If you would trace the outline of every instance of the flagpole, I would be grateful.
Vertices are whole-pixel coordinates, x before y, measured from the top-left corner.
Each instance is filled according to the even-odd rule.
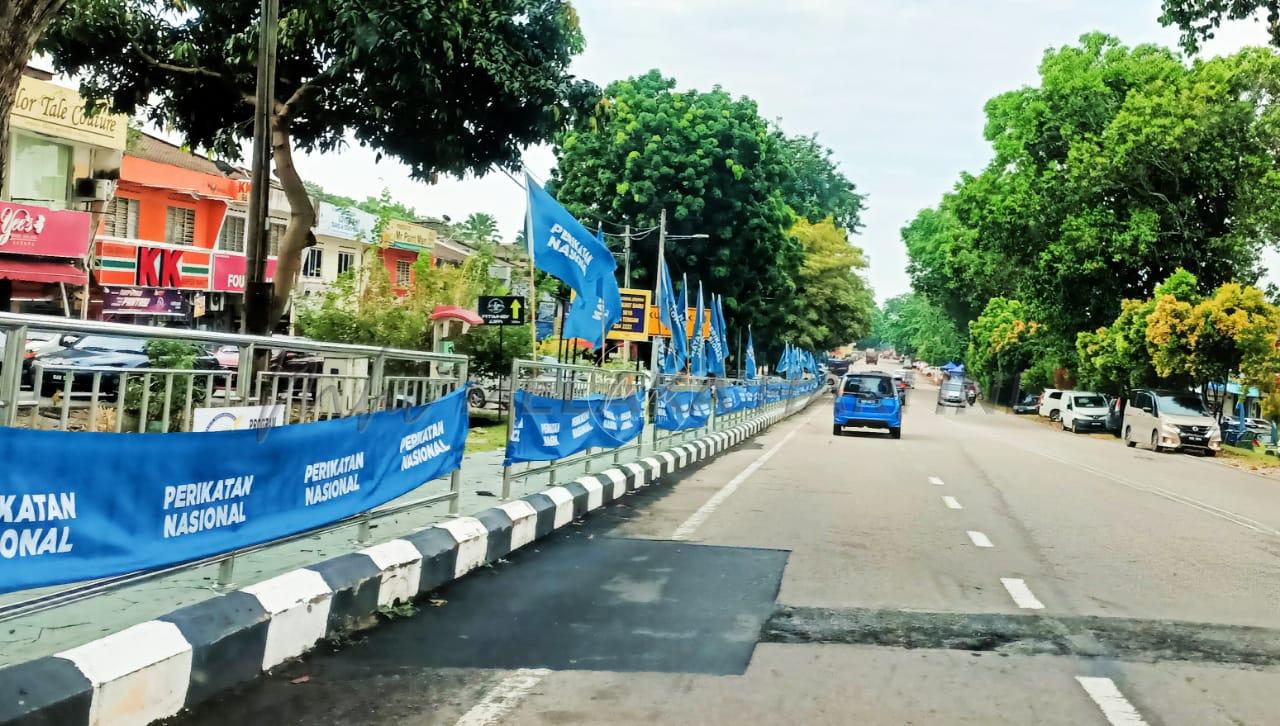
[[[536,284],[532,217],[532,202],[529,185],[533,182],[526,168],[525,172],[526,192],[526,243],[529,261],[530,298],[536,300]],[[531,348],[530,356],[533,360],[537,361],[536,323],[530,323]]]

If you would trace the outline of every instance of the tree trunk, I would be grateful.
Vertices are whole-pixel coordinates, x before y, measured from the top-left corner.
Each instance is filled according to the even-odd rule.
[[[274,324],[278,322],[286,307],[300,271],[301,257],[305,249],[315,243],[312,229],[316,222],[316,212],[302,180],[294,166],[288,121],[273,114],[271,139],[275,173],[280,181],[290,206],[290,218],[280,243],[274,279],[274,290],[270,319]]]
[[[50,21],[62,7],[64,0],[0,0],[0,198],[4,195],[8,178],[10,114],[18,91],[23,71],[39,38]]]

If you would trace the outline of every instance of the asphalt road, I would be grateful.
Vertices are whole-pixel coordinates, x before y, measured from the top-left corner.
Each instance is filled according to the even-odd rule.
[[[638,493],[573,529],[440,592],[437,601],[330,653],[318,654],[180,720],[184,724],[873,724],[1266,724],[1280,722],[1280,497],[1274,482],[1194,457],[1130,449],[1104,437],[1068,434],[1035,422],[976,408],[937,410],[932,387],[914,390],[900,441],[873,433],[833,437],[828,399],[673,484]]]

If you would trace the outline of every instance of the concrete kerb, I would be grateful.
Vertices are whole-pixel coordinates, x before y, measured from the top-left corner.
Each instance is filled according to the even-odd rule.
[[[173,715],[310,651],[322,639],[374,626],[379,609],[406,603],[498,559],[634,491],[653,484],[662,477],[712,457],[807,407],[818,395],[790,412],[773,412],[653,455],[504,503],[469,516],[456,517],[408,535],[299,569],[170,613],[57,654],[0,669],[0,725],[141,726]]]

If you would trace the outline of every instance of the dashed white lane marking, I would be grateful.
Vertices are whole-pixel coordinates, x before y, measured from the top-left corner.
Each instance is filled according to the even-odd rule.
[[[993,544],[990,540],[984,533],[976,531],[967,531],[967,535],[976,547],[985,548],[992,548]]]
[[[942,499],[946,507],[950,509],[957,510],[964,509],[954,496],[943,496]]]
[[[779,451],[798,433],[813,414],[811,413],[800,422],[772,448],[760,456],[719,490],[674,531],[671,540],[685,540],[696,531],[736,489]]]
[[[1025,609],[1043,609],[1044,605],[1037,599],[1023,580],[1019,578],[1001,578],[1002,583],[1018,607]]]
[[[944,484],[943,480],[936,476],[932,476],[928,478],[930,483],[936,486],[943,486]]]
[[[487,693],[485,697],[468,711],[457,721],[455,726],[490,726],[501,723],[504,718],[545,676],[549,675],[551,671],[547,669],[520,669],[515,671]]]
[[[1146,722],[1132,705],[1127,700],[1110,678],[1077,676],[1076,679],[1094,702],[1098,705],[1110,725],[1114,726],[1145,726]]]

